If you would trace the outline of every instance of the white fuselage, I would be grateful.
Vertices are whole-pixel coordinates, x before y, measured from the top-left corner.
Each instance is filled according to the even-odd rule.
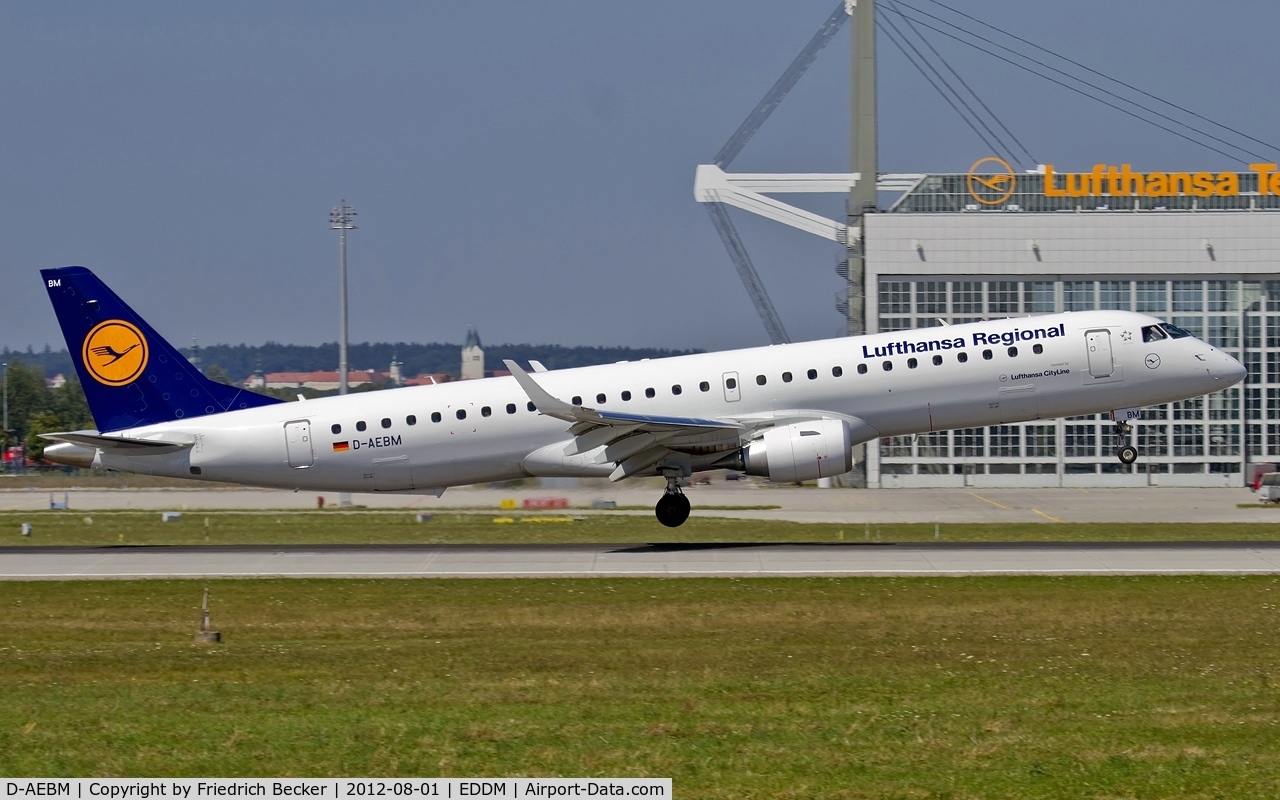
[[[635,414],[746,422],[744,442],[773,419],[834,417],[854,422],[854,443],[884,436],[1103,412],[1170,402],[1226,388],[1244,377],[1239,362],[1192,336],[1144,343],[1142,329],[1159,321],[1130,311],[1098,311],[1021,318],[536,373],[532,377],[551,395],[574,405]],[[564,455],[573,437],[566,422],[531,411],[529,398],[513,377],[502,377],[316,399],[235,411],[114,432],[124,437],[194,440],[191,448],[171,454],[135,457],[99,452],[93,463],[108,469],[283,488],[357,492],[439,492],[444,487],[533,476],[609,475],[614,463],[598,463],[591,453]],[[721,443],[704,451],[691,447],[693,470],[706,469],[732,449]]]

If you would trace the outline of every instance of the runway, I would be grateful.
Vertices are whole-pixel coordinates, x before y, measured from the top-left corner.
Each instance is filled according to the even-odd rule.
[[[888,576],[1055,575],[1141,575],[1280,574],[1280,542],[1190,543],[1023,543],[917,544],[834,543],[814,544],[648,544],[348,546],[0,547],[0,580],[187,578],[474,578]]]

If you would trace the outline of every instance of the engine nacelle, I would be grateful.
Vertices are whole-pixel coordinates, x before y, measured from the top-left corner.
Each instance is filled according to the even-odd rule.
[[[853,467],[852,442],[848,422],[836,419],[824,419],[784,426],[767,430],[761,439],[750,443],[741,450],[742,467],[748,474],[764,476],[775,482],[797,482],[848,473]]]

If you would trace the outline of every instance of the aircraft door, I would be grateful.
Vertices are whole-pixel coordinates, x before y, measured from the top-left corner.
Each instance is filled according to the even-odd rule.
[[[311,467],[314,462],[314,454],[311,441],[309,420],[287,422],[285,426],[287,452],[289,464],[292,468],[299,469]]]
[[[726,402],[736,402],[740,400],[741,394],[739,380],[737,372],[725,372],[722,377],[724,394]]]
[[[1090,375],[1095,378],[1105,378],[1111,376],[1115,370],[1110,334],[1110,330],[1090,330],[1085,333],[1088,357],[1088,364]]]

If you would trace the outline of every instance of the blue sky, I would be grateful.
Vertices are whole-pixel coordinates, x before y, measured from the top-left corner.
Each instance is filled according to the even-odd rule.
[[[352,341],[461,341],[469,323],[488,341],[719,348],[758,345],[768,340],[708,220],[691,196],[694,166],[709,159],[836,5],[831,0],[656,2],[341,3],[292,0],[195,4],[123,2],[6,3],[0,9],[0,100],[5,110],[0,288],[5,304],[0,346],[62,345],[38,269],[75,264],[91,267],[174,343],[317,343],[337,338],[336,234],[327,228],[328,211],[343,197],[361,212],[350,242]],[[1280,4],[1264,2],[966,0],[965,11],[1262,139],[1280,138],[1271,62]],[[1145,169],[1234,169],[1241,165],[935,36],[936,45],[1040,160],[1070,170],[1123,161]],[[733,166],[738,171],[848,171],[848,39],[846,28]],[[881,172],[962,171],[988,151],[883,37],[879,65]],[[732,211],[784,322],[796,340],[839,334],[834,244]],[[835,215],[840,200],[817,198],[807,206]]]

